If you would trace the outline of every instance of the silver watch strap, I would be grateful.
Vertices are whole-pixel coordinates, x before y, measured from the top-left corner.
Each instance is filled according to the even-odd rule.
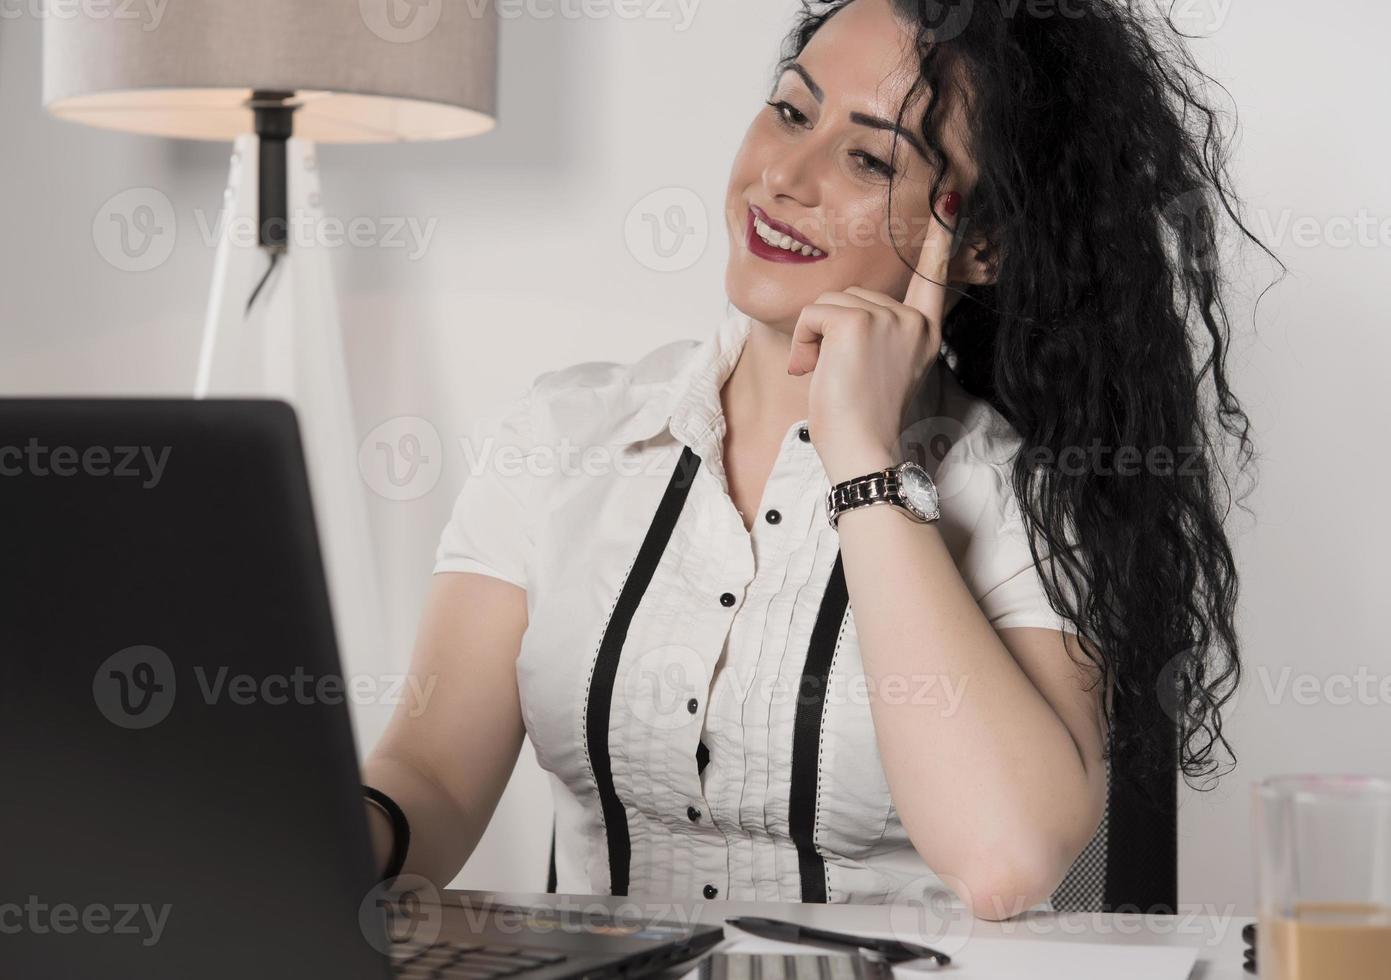
[[[897,470],[889,468],[844,481],[828,489],[826,501],[828,520],[832,527],[836,527],[840,514],[850,510],[883,502],[902,506],[902,495]]]

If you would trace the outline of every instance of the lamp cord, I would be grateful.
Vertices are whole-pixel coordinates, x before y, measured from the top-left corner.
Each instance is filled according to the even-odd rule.
[[[251,294],[247,302],[243,318],[250,315],[251,310],[258,296],[276,268],[281,252],[272,250],[269,254],[269,263],[265,272]]]

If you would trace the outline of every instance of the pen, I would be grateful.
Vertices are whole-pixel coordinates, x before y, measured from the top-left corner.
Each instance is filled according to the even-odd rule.
[[[951,961],[948,955],[925,946],[893,939],[859,936],[803,926],[790,922],[758,917],[729,917],[724,922],[758,937],[777,941],[842,949],[862,949],[878,954],[890,963],[900,963],[915,959],[928,958],[935,960],[939,966],[947,966]]]

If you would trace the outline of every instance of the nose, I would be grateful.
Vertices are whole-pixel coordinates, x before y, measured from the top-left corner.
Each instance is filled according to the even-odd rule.
[[[824,155],[814,139],[805,138],[789,145],[782,145],[773,151],[763,170],[762,177],[765,190],[771,199],[788,199],[807,207],[814,207],[819,201],[819,187],[821,179],[821,168],[824,164]]]

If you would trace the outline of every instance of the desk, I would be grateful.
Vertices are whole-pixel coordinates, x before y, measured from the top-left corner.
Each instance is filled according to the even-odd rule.
[[[940,929],[938,942],[929,934],[921,939],[953,955],[967,956],[973,939],[1007,940],[1011,938],[1055,942],[1188,946],[1198,949],[1198,960],[1189,980],[1253,980],[1242,968],[1244,944],[1240,932],[1252,917],[1219,914],[1221,910],[1208,907],[1182,910],[1176,915],[1029,912],[1002,922],[974,919],[960,909]],[[551,907],[561,905],[581,911],[603,909],[627,919],[661,917],[720,925],[726,917],[738,915],[765,916],[847,932],[898,934],[904,939],[902,909],[881,905],[813,905],[774,903],[643,899],[502,892],[451,890],[443,893],[445,901]],[[671,971],[670,977],[682,977],[690,968]],[[727,938],[742,934],[727,927]]]

